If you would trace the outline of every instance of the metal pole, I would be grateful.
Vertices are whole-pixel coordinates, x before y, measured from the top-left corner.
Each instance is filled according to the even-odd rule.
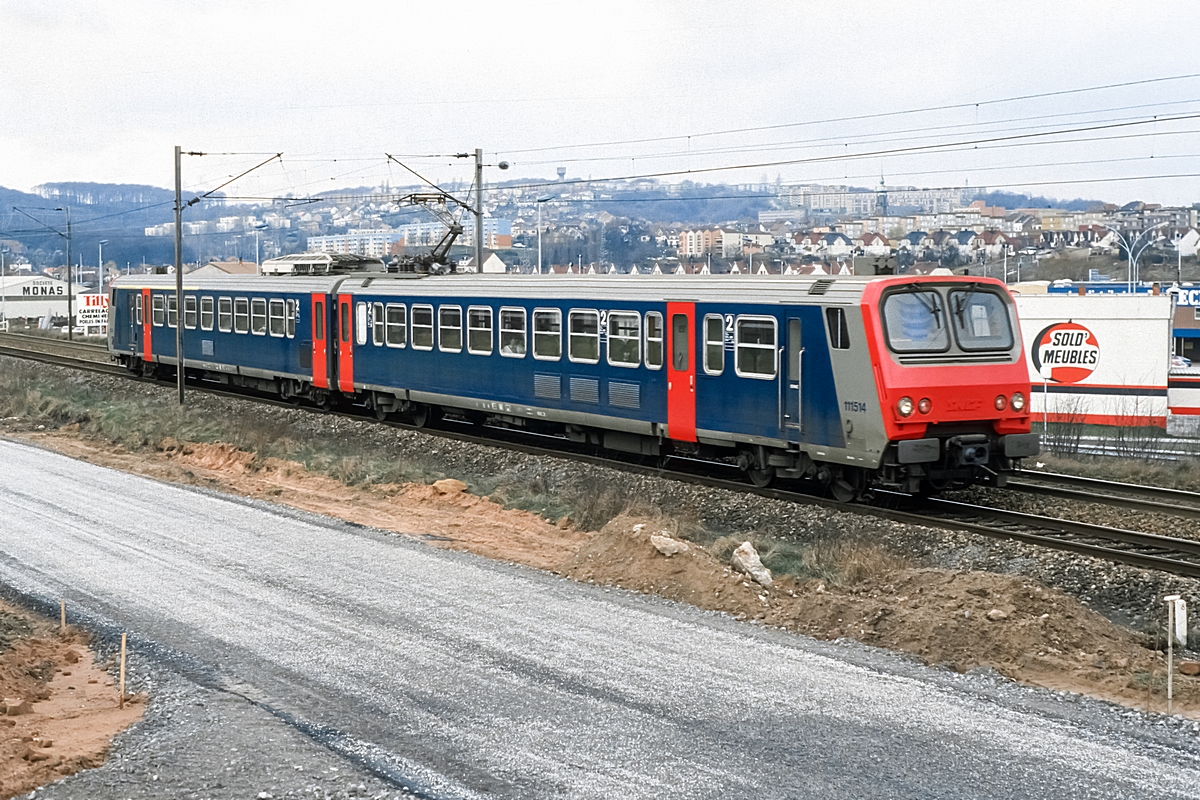
[[[481,148],[475,148],[475,180],[476,202],[475,218],[476,222],[475,238],[476,268],[476,273],[482,273],[483,261],[483,202],[482,198],[483,152]]]
[[[7,323],[6,309],[6,280],[4,256],[6,250],[0,249],[0,318]],[[7,331],[7,324],[5,324],[5,331]]]
[[[538,219],[537,223],[538,227],[538,273],[542,274],[543,270],[542,251],[542,202],[536,202]]]
[[[97,288],[98,292],[103,292],[103,246],[106,240],[101,240],[98,245],[98,266],[97,277],[98,283]]]
[[[181,146],[175,146],[174,155],[175,179],[175,267],[176,289],[176,348],[178,403],[183,406],[184,402],[183,314],[182,283],[182,237],[181,224],[182,206],[181,167]]]

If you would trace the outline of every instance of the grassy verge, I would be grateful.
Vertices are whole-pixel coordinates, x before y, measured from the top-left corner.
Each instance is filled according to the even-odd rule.
[[[1191,491],[1200,491],[1200,459],[1182,459],[1172,462],[1125,458],[1077,456],[1072,457],[1041,454],[1036,460],[1044,464],[1044,470],[1072,474],[1102,479]],[[1033,463],[1026,463],[1024,467],[1032,469]]]

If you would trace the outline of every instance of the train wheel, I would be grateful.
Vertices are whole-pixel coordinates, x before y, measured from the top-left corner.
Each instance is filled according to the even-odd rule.
[[[751,483],[758,488],[766,488],[771,485],[775,476],[774,469],[749,469],[745,472]]]
[[[431,415],[429,407],[425,405],[419,405],[414,407],[409,418],[409,422],[413,427],[420,428],[426,427],[430,420]]]
[[[866,475],[862,470],[852,467],[846,467],[837,470],[833,475],[829,485],[830,493],[836,501],[849,503],[861,499],[866,489]]]

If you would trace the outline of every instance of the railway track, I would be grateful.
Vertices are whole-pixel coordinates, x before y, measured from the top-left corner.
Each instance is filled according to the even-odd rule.
[[[1200,542],[1004,510],[943,499],[923,499],[917,507],[912,497],[879,491],[872,503],[847,503],[788,489],[754,487],[743,481],[715,474],[721,465],[671,458],[665,466],[649,466],[584,452],[557,438],[532,436],[503,429],[490,429],[487,436],[455,430],[451,421],[441,427],[420,429],[433,435],[488,446],[501,446],[531,455],[561,458],[708,487],[751,493],[768,498],[921,526],[964,531],[1001,539],[1011,539],[1149,569],[1200,579]],[[1071,497],[1144,510],[1166,508],[1173,491],[1108,482],[1104,492],[1089,479],[1039,474],[1023,474],[1016,481],[1022,490]],[[99,345],[0,333],[0,354],[148,381],[132,374],[109,360],[107,351]],[[213,386],[190,384],[192,391],[237,397],[293,409],[294,405],[270,398],[225,390]],[[369,410],[327,412],[358,419],[373,417]],[[1188,508],[1200,517],[1200,496],[1182,492],[1190,498]],[[407,430],[413,427],[396,421],[383,422]],[[1116,487],[1129,487],[1118,495]],[[1077,480],[1073,486],[1062,485]]]
[[[1022,470],[1009,479],[1008,488],[1031,494],[1096,503],[1143,512],[1161,513],[1200,521],[1200,493],[1132,484],[1078,476]]]

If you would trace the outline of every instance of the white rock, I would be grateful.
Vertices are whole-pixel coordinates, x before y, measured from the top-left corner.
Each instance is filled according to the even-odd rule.
[[[689,548],[687,543],[665,536],[655,534],[650,535],[650,541],[659,553],[667,557],[686,552]]]
[[[772,577],[770,571],[764,567],[758,554],[751,544],[747,541],[738,547],[731,556],[731,564],[737,569],[747,574],[755,581],[764,587],[768,588],[772,587]]]
[[[632,532],[639,533],[646,527],[646,523],[638,523],[633,526]]]

